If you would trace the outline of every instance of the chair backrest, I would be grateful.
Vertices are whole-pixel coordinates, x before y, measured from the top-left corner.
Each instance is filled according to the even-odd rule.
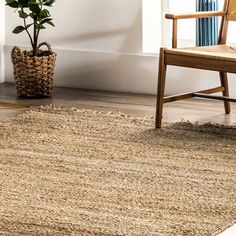
[[[224,17],[222,17],[221,25],[219,33],[219,38],[218,43],[221,44],[225,44],[227,40],[227,36],[228,28],[229,21],[236,21],[236,0],[225,0],[224,5],[224,11],[226,12],[226,16]]]
[[[236,21],[236,0],[228,0],[228,1],[226,0],[225,9],[227,13],[227,20],[234,21]]]

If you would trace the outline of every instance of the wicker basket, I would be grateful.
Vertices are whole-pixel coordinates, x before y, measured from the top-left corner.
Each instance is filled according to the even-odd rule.
[[[52,92],[53,79],[55,66],[56,57],[56,53],[52,51],[51,46],[45,42],[38,45],[38,52],[44,52],[39,48],[44,45],[47,46],[48,50],[47,55],[37,56],[32,56],[32,52],[24,51],[20,50],[18,47],[14,47],[11,54],[12,61],[14,69],[14,77],[17,91],[17,95],[23,97],[46,97],[51,96]]]

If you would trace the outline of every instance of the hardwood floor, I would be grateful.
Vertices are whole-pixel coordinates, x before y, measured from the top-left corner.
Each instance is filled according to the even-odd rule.
[[[14,86],[13,84],[6,83],[0,85],[0,101],[20,104],[29,106],[29,108],[0,107],[0,120],[1,120],[13,117],[20,113],[24,112],[26,110],[31,109],[40,105],[44,105],[53,104],[57,106],[73,107],[80,108],[93,109],[107,111],[119,111],[136,116],[155,116],[155,104],[156,100],[155,96],[112,92],[98,91],[55,87],[52,98],[38,99],[27,99],[17,98]],[[199,99],[188,99],[173,103],[165,104],[164,107],[163,120],[167,122],[174,122],[182,120],[180,119],[188,120],[193,122],[197,121],[205,123],[210,121],[222,124],[229,125],[236,123],[236,104],[232,103],[232,113],[229,115],[225,115],[224,112],[223,102]]]

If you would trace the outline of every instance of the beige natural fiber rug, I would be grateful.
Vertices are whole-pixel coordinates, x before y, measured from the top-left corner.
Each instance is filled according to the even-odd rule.
[[[120,114],[108,114],[85,110],[54,108],[47,107],[26,113],[0,124],[0,235],[14,236],[23,235],[52,236],[121,235],[194,236],[205,236],[216,235],[236,221],[236,128],[230,128],[213,125],[193,125],[189,123],[166,124],[162,130],[153,130],[154,120],[150,118],[135,118]]]

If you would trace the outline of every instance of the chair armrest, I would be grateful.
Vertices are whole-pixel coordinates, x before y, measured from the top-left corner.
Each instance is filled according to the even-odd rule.
[[[182,14],[167,14],[165,15],[166,19],[170,19],[175,20],[182,19],[199,18],[204,18],[220,16],[225,16],[226,14],[226,12],[222,11],[205,11],[201,12],[188,13]]]
[[[205,11],[201,12],[197,12],[181,14],[167,14],[165,15],[166,19],[170,19],[173,20],[172,40],[172,48],[176,48],[177,46],[177,22],[179,19],[183,19],[200,18],[205,18],[221,16],[222,17],[226,16],[226,12],[224,11]]]

